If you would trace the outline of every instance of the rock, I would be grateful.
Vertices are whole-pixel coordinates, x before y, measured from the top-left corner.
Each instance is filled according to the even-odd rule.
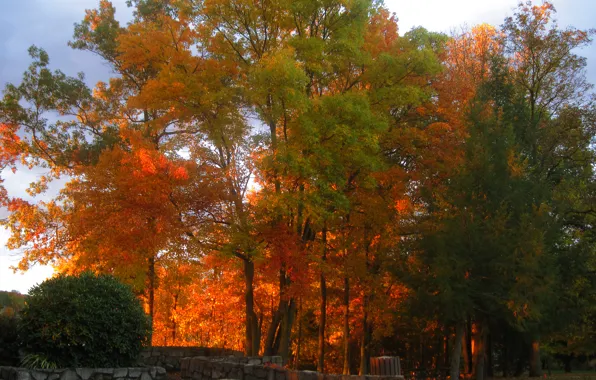
[[[10,367],[0,367],[0,378],[4,380],[8,380],[10,379],[10,375],[12,372],[12,368]]]
[[[258,366],[254,368],[254,374],[257,378],[262,379],[262,380],[267,378],[267,372],[265,368],[261,366]]]
[[[188,369],[190,362],[191,359],[189,358],[183,358],[181,361],[181,371],[184,371]]]
[[[315,371],[299,371],[299,372],[298,376],[299,380],[318,380],[318,377],[319,373]]]
[[[131,379],[138,379],[141,375],[141,369],[139,368],[128,368],[128,375],[127,377]]]
[[[243,372],[245,375],[249,374],[253,375],[254,373],[255,368],[258,368],[254,365],[248,365],[248,364],[243,366]]]
[[[113,375],[114,379],[119,379],[126,378],[128,375],[128,369],[126,368],[115,368],[113,372]]]
[[[60,379],[61,380],[79,380],[75,371],[71,369],[67,369],[61,374]]]
[[[45,372],[33,370],[30,373],[34,380],[46,380],[49,374]]]
[[[31,376],[28,370],[17,370],[16,379],[14,380],[31,380]]]
[[[275,376],[275,380],[286,380],[286,371],[284,370],[279,369],[275,369],[274,372]]]
[[[92,377],[94,373],[94,369],[90,368],[77,368],[76,371],[77,375],[83,380],[88,380]]]

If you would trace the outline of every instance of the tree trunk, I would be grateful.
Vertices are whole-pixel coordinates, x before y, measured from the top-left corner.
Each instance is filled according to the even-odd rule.
[[[486,351],[486,360],[487,358],[486,367],[486,373],[488,378],[493,378],[494,376],[493,350],[492,339],[492,334],[489,332],[487,336]]]
[[[502,377],[509,377],[510,371],[510,365],[509,350],[507,342],[507,340],[504,340],[501,363],[502,372]]]
[[[474,372],[474,376],[476,380],[485,380],[486,362],[486,337],[488,333],[488,327],[485,319],[483,318],[477,327],[474,342],[475,351],[474,355],[475,363]]]
[[[373,325],[368,313],[370,303],[374,300],[375,294],[373,290],[370,290],[364,287],[363,292],[363,333],[360,350],[360,365],[359,372],[360,376],[364,376],[370,374],[370,345],[372,334]],[[365,249],[366,268],[368,273],[374,278],[378,273],[378,265],[375,264],[374,256],[371,261],[370,250],[371,241],[368,239],[369,233],[368,229],[365,229],[365,236],[366,242]]]
[[[369,374],[369,356],[370,328],[368,318],[368,297],[364,295],[363,314],[363,331],[360,348],[360,362],[359,375],[364,376]]]
[[[294,369],[299,370],[302,339],[302,300],[301,296],[299,301],[298,316],[298,334],[297,345]]]
[[[571,364],[572,360],[572,356],[570,355],[565,355],[563,359],[564,365],[564,369],[565,373],[570,373],[572,372],[572,368]]]
[[[449,336],[449,331],[446,327],[442,330],[444,331],[443,338],[443,359],[440,365],[446,368],[450,365],[450,350],[449,352],[450,346],[449,340],[450,334]]]
[[[465,323],[463,320],[456,323],[455,337],[453,349],[451,354],[450,365],[450,376],[451,380],[459,379],[460,371],[460,361],[462,349],[462,343],[465,339],[464,333],[465,331]]]
[[[282,334],[281,329],[282,331],[281,322],[277,331],[273,347],[273,352],[278,353],[280,348],[281,342],[281,338]]]
[[[319,327],[318,336],[318,354],[317,371],[321,373],[325,372],[324,358],[325,354],[325,340],[326,318],[327,295],[326,280],[324,272],[325,268],[326,258],[327,231],[325,227],[322,232],[323,249],[322,258],[323,268],[321,268],[320,281],[321,300],[320,307]]]
[[[256,356],[259,354],[260,338],[260,332],[258,326],[258,322],[256,314],[254,311],[254,262],[248,258],[244,260],[245,293],[245,310],[246,314],[245,337],[245,346],[246,356]]]
[[[276,355],[278,351],[275,347],[275,343],[277,338],[276,334],[281,333],[280,326],[286,317],[285,315],[288,311],[288,302],[285,298],[286,288],[286,273],[283,265],[279,273],[279,300],[277,309],[273,315],[271,323],[269,327],[265,343],[264,352],[266,356]]]
[[[176,346],[176,335],[177,325],[176,318],[175,314],[176,314],[179,295],[180,288],[178,291],[175,295],[174,297],[174,301],[172,311],[173,309],[174,314],[171,318],[172,325],[171,326],[172,341],[172,345]]]
[[[524,364],[525,360],[523,358],[519,357],[518,358],[516,362],[516,366],[514,374],[514,377],[520,377],[523,375],[524,371]]]
[[[468,323],[464,322],[464,334],[462,337],[462,341],[463,359],[464,363],[463,368],[463,374],[470,374],[472,366],[471,353],[471,324],[468,320]]]
[[[151,332],[153,329],[154,310],[155,290],[155,256],[151,256],[148,261],[148,298],[150,321],[150,326]],[[152,346],[151,342],[150,343]]]
[[[530,349],[531,349],[530,354],[530,360],[529,377],[540,377],[542,374],[542,370],[540,354],[540,344],[538,339],[536,339],[531,342]]]
[[[272,321],[268,328],[267,335],[264,348],[264,356],[271,356],[277,354],[274,350],[274,345],[281,321],[282,321],[282,314],[281,310],[283,309],[283,305],[281,305],[281,299],[280,303],[272,318]]]
[[[291,338],[292,328],[295,318],[296,314],[296,305],[294,299],[290,299],[287,305],[287,309],[282,320],[280,333],[281,333],[279,354],[282,358],[284,366],[286,365],[289,359],[290,351]]]
[[[350,331],[349,326],[349,303],[350,299],[349,294],[349,280],[346,276],[344,279],[344,314],[343,339],[343,352],[344,356],[343,367],[343,375],[350,375],[349,354],[349,335]]]
[[[321,296],[319,328],[318,337],[318,358],[317,371],[321,373],[325,373],[325,366],[324,362],[325,352],[325,340],[326,318],[327,291],[326,286],[326,282],[325,275],[321,273],[320,280]]]

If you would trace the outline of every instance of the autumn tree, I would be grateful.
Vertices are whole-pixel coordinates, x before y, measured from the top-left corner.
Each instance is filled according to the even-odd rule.
[[[88,268],[103,272],[124,271],[121,276],[147,290],[148,311],[153,315],[153,302],[156,283],[155,262],[163,250],[177,243],[186,250],[206,215],[205,201],[209,196],[205,188],[207,197],[188,198],[199,183],[189,181],[189,172],[210,176],[207,162],[190,166],[178,154],[180,142],[190,135],[198,133],[195,129],[187,129],[182,120],[169,106],[144,98],[145,93],[158,87],[163,62],[156,57],[147,61],[147,68],[134,61],[136,56],[124,48],[138,35],[133,23],[126,29],[120,27],[114,17],[114,9],[109,2],[103,1],[98,10],[88,12],[84,21],[75,27],[75,40],[70,44],[75,48],[92,51],[108,62],[119,75],[108,84],[100,82],[93,93],[83,84],[83,77],[70,78],[58,71],[53,73],[47,68],[49,60],[44,50],[33,48],[29,51],[35,60],[19,86],[8,85],[2,105],[2,118],[7,124],[20,127],[25,135],[18,153],[29,166],[40,165],[49,169],[51,174],[32,186],[31,193],[42,193],[47,187],[48,181],[61,175],[73,178],[57,199],[32,205],[20,199],[7,199],[6,204],[12,212],[7,224],[15,231],[9,243],[12,248],[26,246],[22,267],[34,262],[51,263],[65,262],[70,269],[79,271]],[[183,203],[195,224],[190,227],[180,215],[179,205]],[[46,119],[46,114],[55,110],[62,118],[53,123]],[[18,103],[26,100],[26,107]],[[123,260],[128,266],[119,266]]]
[[[584,95],[588,89],[583,72],[585,61],[572,53],[572,49],[587,42],[588,33],[571,29],[561,31],[551,21],[552,4],[541,5],[521,4],[515,16],[506,20],[500,36],[496,32],[491,39],[495,47],[487,55],[481,54],[471,66],[484,67],[477,83],[471,82],[466,92],[472,94],[469,108],[461,113],[469,137],[465,140],[466,152],[462,169],[454,174],[447,197],[434,197],[435,208],[420,256],[413,270],[426,272],[426,279],[420,278],[426,285],[434,284],[436,297],[442,299],[443,313],[457,321],[451,373],[456,377],[459,371],[459,353],[465,315],[473,315],[476,322],[474,370],[477,378],[482,378],[486,370],[485,356],[490,316],[498,315],[516,329],[527,334],[532,352],[530,359],[531,375],[539,374],[538,337],[548,323],[547,317],[554,306],[559,278],[556,261],[564,245],[556,242],[569,232],[564,226],[565,215],[557,212],[566,201],[559,197],[562,184],[569,180],[577,186],[591,177],[589,144],[592,129],[589,117],[567,118],[579,104],[585,105]],[[568,122],[565,128],[573,142],[561,138],[562,119]],[[453,67],[465,67],[463,62],[455,61]],[[435,228],[438,216],[444,222]],[[482,44],[483,34],[478,35],[478,44]],[[548,136],[559,135],[556,143]],[[582,143],[571,136],[582,136]]]
[[[134,285],[154,320],[154,343],[232,347],[251,355],[281,355],[287,363],[324,371],[367,374],[370,355],[401,354],[408,366],[441,368],[450,362],[452,379],[459,376],[461,354],[478,379],[492,372],[492,357],[500,357],[508,373],[515,357],[520,372],[528,360],[537,375],[540,341],[567,352],[586,343],[577,336],[590,329],[593,264],[594,183],[593,168],[594,108],[584,70],[586,62],[575,51],[590,42],[591,32],[556,26],[553,5],[523,3],[500,29],[484,24],[448,37],[419,28],[400,33],[396,18],[381,2],[364,0],[196,1],[129,0],[134,16],[126,26],[117,22],[113,5],[104,0],[76,26],[71,47],[93,53],[110,66],[114,77],[89,89],[82,74],[74,77],[50,69],[49,58],[41,48],[31,47],[32,63],[19,85],[8,84],[0,105],[0,168],[18,170],[43,167],[47,174],[30,186],[29,193],[45,201],[26,201],[1,190],[2,204],[9,209],[10,247],[23,249],[22,270],[35,262],[55,264],[60,272],[94,271],[113,274]],[[56,197],[47,197],[47,189],[60,178],[66,183]]]

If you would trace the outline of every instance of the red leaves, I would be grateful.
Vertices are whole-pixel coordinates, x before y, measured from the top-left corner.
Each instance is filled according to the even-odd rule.
[[[116,148],[114,154],[120,157],[120,161],[122,168],[132,175],[137,179],[156,181],[155,186],[160,182],[166,187],[168,182],[177,183],[183,183],[189,179],[189,172],[182,162],[176,162],[171,160],[162,153],[148,148],[139,148],[131,152],[125,152]]]
[[[140,163],[141,171],[137,171],[136,173],[143,174],[149,174],[153,175],[157,174],[157,170],[156,165],[157,164],[163,168],[164,164],[163,160],[158,160],[158,162],[154,162],[154,160],[150,152],[145,149],[142,149],[137,152],[137,157]],[[126,161],[122,162],[126,164]]]
[[[12,171],[16,171],[15,163],[24,153],[20,138],[16,133],[19,126],[0,123],[0,169],[7,167],[11,167]]]

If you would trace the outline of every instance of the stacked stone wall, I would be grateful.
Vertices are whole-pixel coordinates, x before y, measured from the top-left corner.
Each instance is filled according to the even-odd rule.
[[[123,368],[79,368],[57,369],[29,369],[17,367],[0,367],[0,380],[166,380],[166,373],[165,369],[161,367]]]
[[[239,357],[243,356],[243,352],[228,349],[200,347],[151,347],[143,350],[140,357],[140,364],[148,366],[157,366],[166,368],[169,371],[179,371],[180,369],[181,360],[186,357],[195,357],[199,356],[204,357],[221,357],[228,356]]]
[[[363,376],[324,374],[312,371],[293,371],[282,367],[281,357],[274,356],[270,357],[248,357],[244,358],[234,357],[215,358],[213,357],[195,357],[182,359],[181,364],[181,376],[183,380],[229,380],[233,379],[238,380],[403,380],[403,376]]]

